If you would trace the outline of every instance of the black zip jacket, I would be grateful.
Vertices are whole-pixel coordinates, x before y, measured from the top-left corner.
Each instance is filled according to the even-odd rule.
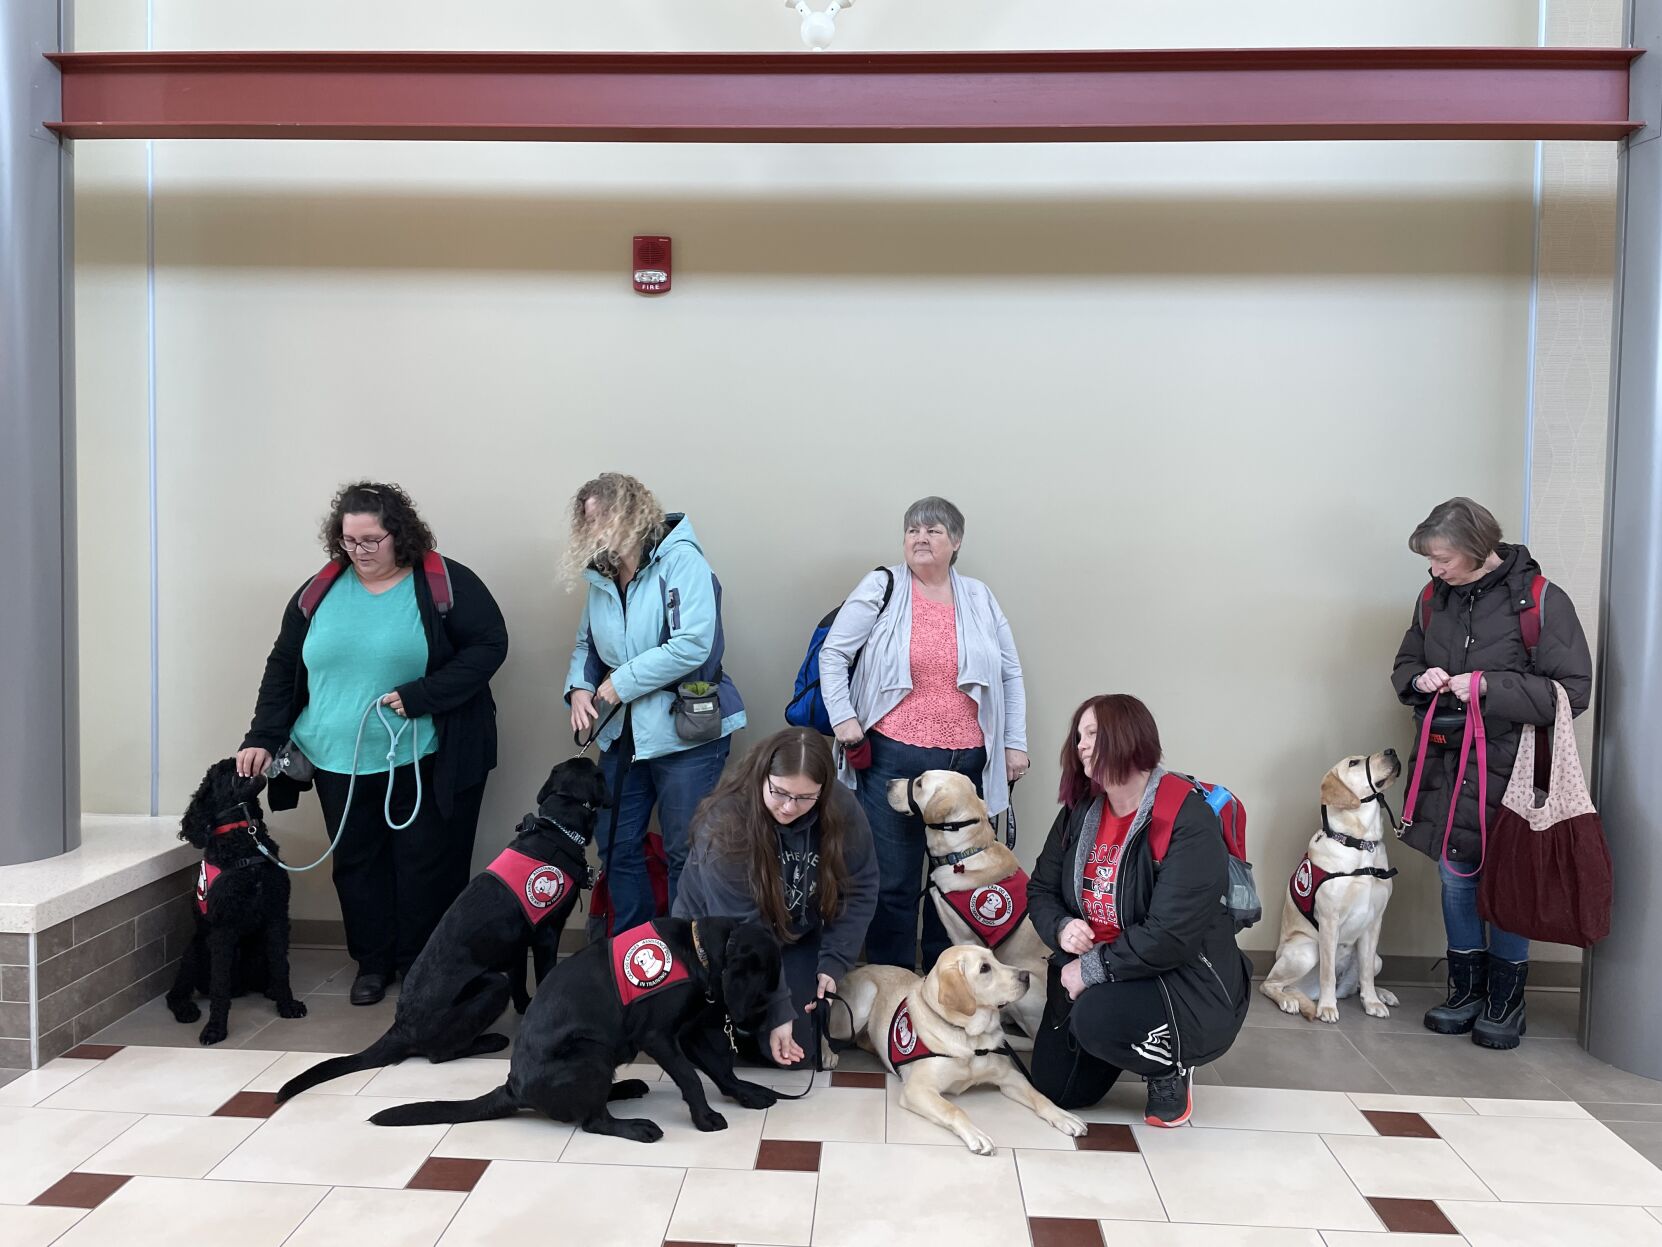
[[[1216,815],[1199,794],[1191,794],[1179,809],[1168,850],[1161,863],[1154,860],[1148,834],[1150,820],[1146,812],[1128,835],[1114,892],[1122,933],[1114,942],[1098,946],[1085,956],[1098,958],[1109,981],[1155,978],[1160,982],[1183,1066],[1208,1064],[1230,1048],[1245,1020],[1249,1006],[1250,963],[1235,943],[1233,927],[1222,901],[1227,886],[1227,851]],[[1088,817],[1101,806],[1096,801],[1083,801],[1059,812],[1029,879],[1029,912],[1039,936],[1055,951],[1054,963],[1072,959],[1059,945],[1059,933],[1067,921],[1082,917],[1077,898],[1079,881],[1072,877],[1080,835],[1096,836],[1097,824]]]
[[[441,617],[435,608],[427,579],[419,566],[411,569],[418,608],[429,645],[426,675],[397,688],[408,716],[432,715],[437,737],[434,764],[434,795],[442,814],[450,815],[454,795],[483,782],[498,760],[495,709],[488,682],[506,658],[509,637],[499,608],[479,577],[460,562],[446,558],[453,598],[450,611]],[[308,679],[301,652],[310,622],[299,610],[302,585],[289,599],[260,684],[255,711],[241,748],[263,748],[274,753],[288,741],[293,725],[309,700]],[[294,809],[306,785],[283,778],[272,781],[267,796],[272,810]]]

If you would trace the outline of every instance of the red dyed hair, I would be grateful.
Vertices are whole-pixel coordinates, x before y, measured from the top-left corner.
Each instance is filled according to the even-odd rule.
[[[1101,794],[1109,783],[1120,783],[1140,772],[1152,771],[1163,755],[1156,722],[1144,702],[1128,694],[1105,694],[1089,698],[1075,710],[1061,755],[1060,802],[1068,807]],[[1077,754],[1077,736],[1080,723],[1088,712],[1094,716],[1098,731],[1094,769],[1088,775]]]

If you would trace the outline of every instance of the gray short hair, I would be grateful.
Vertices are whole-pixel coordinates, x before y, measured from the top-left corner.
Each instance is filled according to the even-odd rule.
[[[954,545],[962,542],[965,528],[965,520],[961,511],[949,501],[937,496],[929,496],[912,503],[903,516],[903,533],[914,526],[930,526],[938,524],[945,528]],[[951,562],[955,565],[958,555],[955,549]]]
[[[1489,510],[1468,497],[1461,496],[1439,503],[1412,533],[1408,544],[1414,553],[1427,557],[1429,544],[1438,540],[1472,559],[1475,564],[1482,565],[1499,546],[1503,535],[1500,524]]]

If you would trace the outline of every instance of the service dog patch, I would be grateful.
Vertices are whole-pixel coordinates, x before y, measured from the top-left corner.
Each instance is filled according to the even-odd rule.
[[[888,1033],[888,1059],[891,1069],[898,1071],[899,1067],[910,1062],[937,1055],[924,1044],[917,1032],[910,1014],[909,1001],[903,998],[891,1020]]]
[[[940,894],[988,948],[995,949],[1015,932],[1028,913],[1028,875],[1020,870],[1002,880],[967,891],[940,892]]]
[[[559,868],[510,848],[506,848],[486,868],[487,872],[499,880],[518,901],[525,916],[532,926],[537,926],[550,915],[569,908],[575,899],[576,891],[569,876]]]
[[[668,986],[691,981],[687,968],[674,954],[651,921],[612,937],[610,950],[614,984],[622,1004],[627,1006]]]
[[[195,893],[195,903],[199,913],[206,915],[208,894],[222,872],[220,868],[203,861],[200,867]]]

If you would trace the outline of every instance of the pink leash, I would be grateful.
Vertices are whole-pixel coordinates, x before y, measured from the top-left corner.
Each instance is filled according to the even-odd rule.
[[[1473,695],[1466,705],[1467,722],[1462,742],[1458,768],[1450,798],[1448,814],[1441,850],[1441,864],[1457,877],[1467,879],[1479,876],[1486,856],[1487,756],[1485,725],[1479,705],[1480,692]],[[1470,874],[1457,871],[1448,860],[1448,844],[1469,759],[1473,750],[1474,737],[1478,768],[1480,857],[1477,867]],[[1413,814],[1419,793],[1435,708],[1442,693],[1435,694],[1424,715],[1414,771],[1403,814],[1404,831],[1413,824]],[[1481,689],[1482,671],[1473,671],[1471,675],[1472,688]]]

